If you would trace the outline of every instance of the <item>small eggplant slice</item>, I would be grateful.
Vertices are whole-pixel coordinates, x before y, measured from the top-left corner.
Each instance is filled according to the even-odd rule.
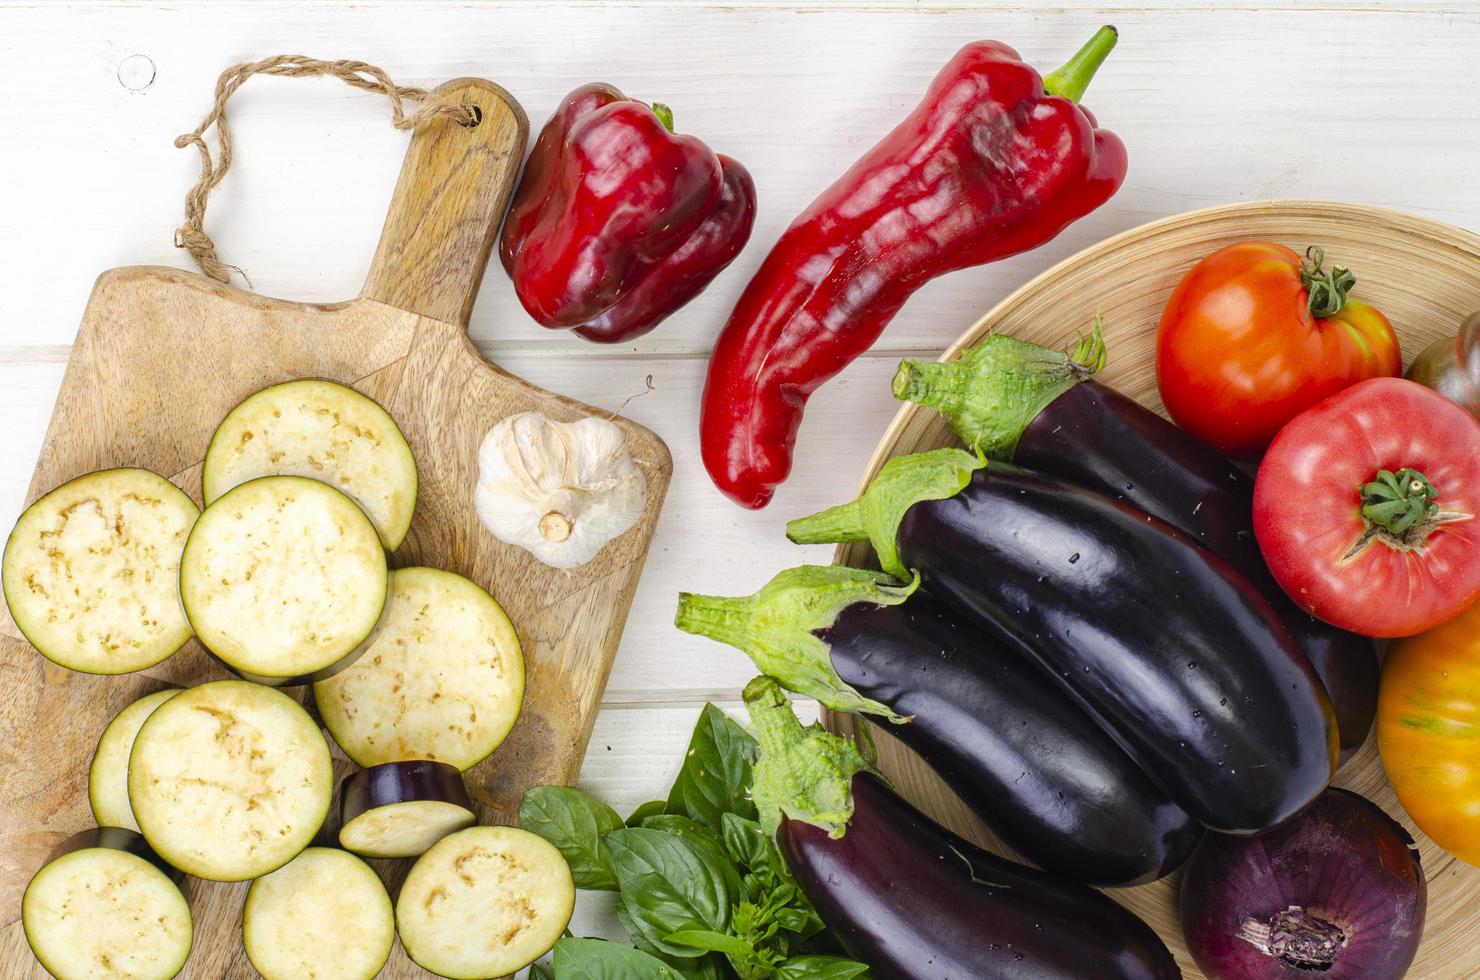
[[[342,850],[310,846],[282,868],[255,880],[248,891],[242,914],[243,943],[249,959],[264,980],[302,980],[307,977],[340,980],[374,980],[390,955],[394,938],[394,918],[391,900],[380,878],[364,861]]]
[[[128,784],[131,809],[150,845],[170,864],[197,877],[223,882],[257,878],[287,863],[310,843],[328,814],[334,784],[330,754],[322,732],[301,706],[279,691],[243,680],[210,682],[181,693],[154,710],[137,734],[129,761]]]
[[[412,451],[392,417],[376,402],[352,388],[323,379],[303,379],[271,386],[245,399],[222,420],[205,455],[201,476],[203,496],[207,506],[238,485],[263,476],[288,475],[307,477],[327,483],[354,499],[372,519],[387,552],[397,548],[409,529],[418,489],[418,474]]]
[[[92,980],[99,977],[125,977],[131,980],[168,980],[179,973],[189,956],[193,941],[193,926],[184,874],[162,860],[138,833],[121,828],[105,827],[85,830],[63,841],[31,879],[23,895],[21,912],[26,939],[41,965],[58,980]]]
[[[762,676],[743,692],[761,752],[754,771],[754,796],[764,825],[775,834],[779,850],[819,914],[854,959],[867,963],[875,980],[1170,980],[1181,976],[1170,952],[1149,926],[1101,892],[998,857],[945,830],[906,803],[877,778],[853,744],[815,726],[802,727],[777,683]]]
[[[42,655],[61,666],[88,673],[117,674],[148,668],[168,658],[191,637],[191,627],[180,607],[177,584],[181,553],[200,511],[188,496],[165,478],[142,468],[117,468],[86,474],[50,491],[25,510],[8,539],[0,569],[6,601],[17,627]]]
[[[1064,692],[1031,663],[944,604],[883,574],[840,566],[804,566],[783,571],[752,597],[680,595],[677,626],[738,647],[780,684],[836,710],[874,714],[898,722],[887,729],[930,764],[980,818],[1019,853],[1046,870],[1071,880],[1100,885],[1138,884],[1161,877],[1183,863],[1202,828],[1147,777]]]
[[[547,952],[566,929],[574,906],[575,890],[569,866],[557,848],[533,833],[505,826],[477,826],[458,831],[440,840],[416,861],[407,875],[395,903],[397,929],[406,952],[414,962],[432,973],[455,980],[503,976],[520,970]]]
[[[341,823],[338,843],[348,851],[373,858],[402,858],[419,856],[444,836],[476,823],[477,818],[458,768],[449,764],[425,760],[381,764],[352,773],[341,783]]]
[[[1258,835],[1294,815],[1321,794],[1335,770],[1339,748],[1332,704],[1310,664],[1267,600],[1228,563],[1162,521],[1102,495],[958,449],[940,449],[889,460],[860,500],[787,525],[793,541],[871,540],[885,571],[901,577],[917,569],[924,590],[947,603],[1040,667],[1183,809],[1215,832]]]
[[[385,553],[371,521],[354,501],[327,484],[298,476],[262,477],[236,487],[204,510],[186,544],[180,571],[180,597],[195,632],[206,648],[231,670],[260,683],[287,684],[325,677],[353,663],[379,620],[386,603],[388,575]]]
[[[365,768],[389,762],[424,759],[445,762],[465,771],[491,754],[509,733],[522,707],[525,680],[523,659],[517,633],[500,605],[476,583],[452,573],[430,568],[409,568],[393,571],[387,614],[358,661],[340,674],[314,685],[314,696],[325,725],[349,758]]]
[[[129,803],[128,794],[128,763],[134,741],[140,728],[157,707],[181,692],[180,688],[169,688],[145,695],[124,708],[107,726],[100,737],[90,769],[88,785],[89,801],[96,823],[101,827],[120,827],[138,832],[139,828]]]

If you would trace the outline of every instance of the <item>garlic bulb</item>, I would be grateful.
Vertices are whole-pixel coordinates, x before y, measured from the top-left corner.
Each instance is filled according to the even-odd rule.
[[[647,490],[642,471],[629,455],[621,428],[606,419],[587,417],[571,423],[556,422],[537,412],[522,412],[501,420],[488,433],[479,450],[479,478],[475,496],[476,511],[482,524],[499,540],[525,548],[546,565],[569,569],[590,561],[609,541],[628,530],[642,514]]]

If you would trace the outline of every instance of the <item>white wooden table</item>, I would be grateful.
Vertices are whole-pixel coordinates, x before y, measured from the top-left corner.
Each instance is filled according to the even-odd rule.
[[[781,533],[785,520],[846,498],[894,408],[886,384],[901,354],[935,354],[999,298],[1050,264],[1110,234],[1177,211],[1237,200],[1306,196],[1372,203],[1480,228],[1480,3],[1338,0],[1226,4],[1155,0],[1110,7],[1070,0],[1047,7],[1006,2],[774,3],[757,0],[598,3],[492,2],[122,4],[0,2],[0,434],[0,528],[17,515],[91,280],[106,267],[145,263],[190,265],[171,240],[198,158],[170,144],[205,114],[217,74],[231,64],[279,53],[366,60],[402,83],[431,85],[462,74],[496,79],[522,101],[536,129],[566,91],[596,79],[674,108],[679,128],[744,161],[757,179],[760,212],[750,247],[710,290],[648,337],[613,349],[541,329],[524,314],[495,261],[473,315],[472,337],[493,360],[534,382],[611,409],[654,384],[624,410],[668,440],[676,474],[582,772],[581,785],[625,810],[666,791],[699,707],[710,699],[731,710],[751,671],[742,655],[672,628],[676,592],[748,593],[786,565],[829,559],[829,549],[792,547]],[[1044,71],[1057,66],[1101,23],[1117,24],[1122,40],[1085,101],[1130,147],[1130,178],[1109,204],[1037,252],[935,282],[908,304],[879,345],[814,398],[798,446],[796,471],[766,511],[742,512],[713,490],[697,457],[697,407],[707,352],[746,279],[789,220],[918,100],[932,76],[962,43],[981,37],[1004,39]],[[384,101],[325,80],[253,79],[231,104],[238,162],[212,199],[207,226],[224,259],[247,270],[258,293],[305,300],[342,300],[358,294],[403,155],[405,136],[389,128]],[[598,896],[579,906],[576,933],[622,935]]]

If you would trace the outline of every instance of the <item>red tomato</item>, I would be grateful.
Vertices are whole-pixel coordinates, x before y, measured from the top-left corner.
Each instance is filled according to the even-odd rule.
[[[1302,413],[1279,432],[1263,459],[1256,478],[1253,513],[1256,539],[1272,573],[1291,597],[1315,616],[1350,631],[1371,636],[1407,636],[1432,628],[1458,615],[1480,595],[1480,454],[1480,422],[1456,403],[1414,382],[1385,377],[1361,382]]]
[[[1253,240],[1228,246],[1200,261],[1180,281],[1163,311],[1158,335],[1156,363],[1158,388],[1168,412],[1176,422],[1225,453],[1239,455],[1259,452],[1287,421],[1315,403],[1361,380],[1401,373],[1399,342],[1389,321],[1377,310],[1346,295],[1356,279],[1343,267],[1321,270],[1321,251],[1312,248],[1308,264],[1287,246]]]

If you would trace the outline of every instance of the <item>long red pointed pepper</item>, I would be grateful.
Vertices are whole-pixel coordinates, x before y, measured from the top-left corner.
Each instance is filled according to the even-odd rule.
[[[1104,27],[1061,69],[1043,79],[1008,46],[988,40],[967,45],[940,71],[920,105],[797,218],[773,248],[743,293],[712,353],[703,400],[700,432],[704,463],[718,488],[744,507],[762,508],[790,471],[793,443],[808,396],[875,342],[885,326],[914,291],[944,272],[990,262],[1040,245],[1111,197],[1126,175],[1123,143],[1076,103],[1117,40],[1114,27]]]

